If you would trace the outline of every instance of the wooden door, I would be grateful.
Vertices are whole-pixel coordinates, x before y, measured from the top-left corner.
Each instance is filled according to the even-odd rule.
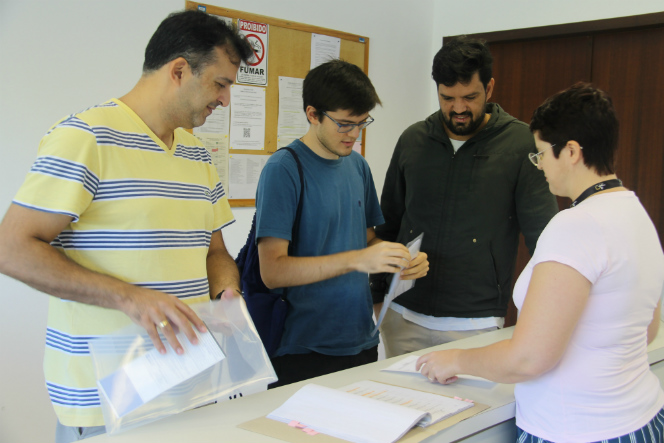
[[[498,103],[510,114],[526,123],[530,122],[533,112],[546,98],[578,81],[591,81],[592,39],[589,35],[541,40],[494,43],[489,45],[494,61],[493,73],[495,81],[494,93],[491,101]],[[522,235],[520,241],[515,270],[514,283],[530,258]],[[516,322],[517,310],[511,300],[504,326],[513,326]],[[569,207],[570,201],[566,198],[558,198],[559,206],[563,209]]]
[[[617,176],[622,179],[626,187],[635,191],[657,228],[661,244],[664,234],[664,143],[664,27],[648,29],[598,34],[594,38],[592,83],[610,94],[617,112],[620,124],[620,137],[616,160]]]

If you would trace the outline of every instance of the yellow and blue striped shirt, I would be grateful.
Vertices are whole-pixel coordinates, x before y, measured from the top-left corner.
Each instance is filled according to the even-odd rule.
[[[89,269],[140,286],[175,295],[189,303],[209,299],[206,259],[212,233],[232,223],[234,219],[210,156],[194,136],[181,129],[176,130],[172,149],[168,148],[131,109],[116,98],[103,104],[69,116],[52,127],[40,142],[39,155],[12,203],[41,211],[69,215],[74,220],[53,240],[52,245],[73,261]],[[50,297],[44,366],[47,389],[59,420],[65,426],[95,426],[104,425],[88,341],[128,325],[131,321],[123,312]]]

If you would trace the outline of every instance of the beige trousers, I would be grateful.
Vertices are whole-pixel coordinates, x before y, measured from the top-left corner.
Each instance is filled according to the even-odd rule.
[[[439,331],[426,328],[404,319],[402,315],[396,312],[391,309],[387,309],[386,315],[380,327],[381,339],[385,349],[386,358],[393,357],[450,342],[492,331],[499,328],[494,327],[478,330],[456,331]]]

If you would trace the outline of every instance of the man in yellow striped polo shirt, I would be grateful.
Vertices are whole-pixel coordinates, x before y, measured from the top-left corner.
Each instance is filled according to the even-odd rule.
[[[157,349],[166,352],[158,334],[162,333],[178,354],[183,352],[174,330],[182,331],[195,343],[194,327],[205,332],[204,324],[186,304],[213,298],[225,291],[233,294],[239,286],[237,267],[225,248],[221,229],[235,221],[210,156],[195,137],[182,129],[202,125],[215,107],[229,105],[230,89],[241,60],[247,60],[253,52],[244,39],[222,21],[199,10],[171,14],[161,24],[147,45],[142,77],[128,94],[64,118],[50,129],[40,143],[39,154],[0,226],[0,271],[52,296],[50,300],[44,365],[47,388],[58,419],[56,442],[76,441],[105,431],[88,341],[121,328],[132,321],[144,327]]]

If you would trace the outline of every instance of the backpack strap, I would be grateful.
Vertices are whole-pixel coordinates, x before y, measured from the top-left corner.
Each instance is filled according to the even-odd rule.
[[[288,150],[296,162],[301,186],[295,218],[293,225],[292,232],[291,241],[288,247],[288,252],[292,257],[295,243],[299,233],[299,229],[301,218],[304,193],[304,175],[302,166],[298,156],[292,148],[288,147],[284,147],[280,149]],[[287,288],[283,288],[282,299],[286,299]]]
[[[284,147],[280,149],[284,149],[290,152],[296,162],[301,186],[295,218],[292,231],[292,236],[291,241],[289,245],[289,256],[293,251],[293,246],[298,236],[300,223],[301,219],[303,199],[304,195],[304,176],[302,166],[298,156],[292,148],[288,147]]]

